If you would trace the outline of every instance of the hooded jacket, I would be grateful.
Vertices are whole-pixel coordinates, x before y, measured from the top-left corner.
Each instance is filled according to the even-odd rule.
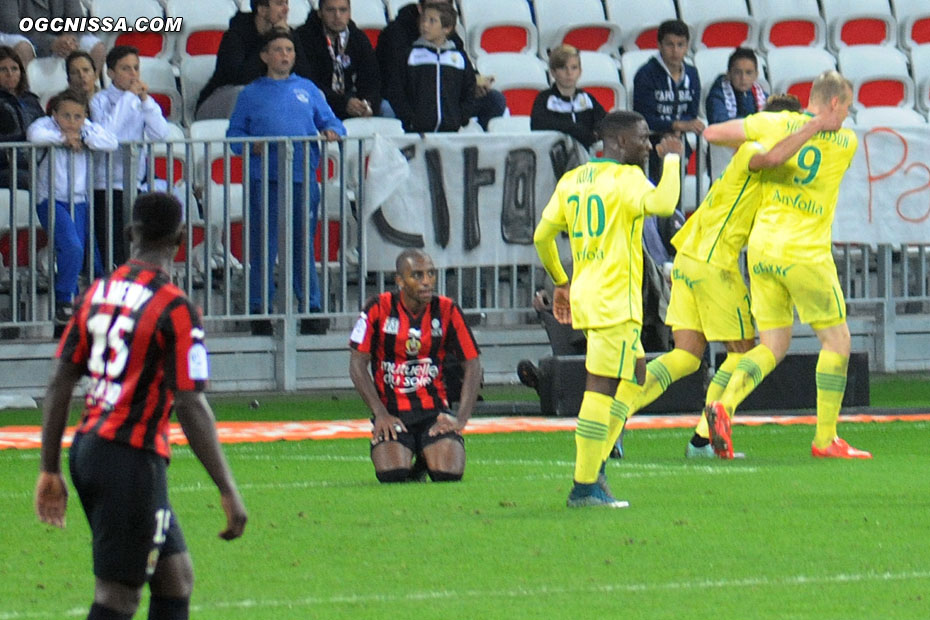
[[[421,38],[416,41],[409,52],[404,80],[404,96],[390,99],[391,105],[407,132],[455,132],[468,122],[473,113],[474,103],[475,77],[464,53],[458,50],[452,41],[448,40],[439,48]]]

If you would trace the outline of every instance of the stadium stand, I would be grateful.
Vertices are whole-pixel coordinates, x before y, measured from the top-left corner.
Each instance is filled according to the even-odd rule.
[[[745,2],[721,2],[717,0],[678,0],[680,18],[689,25],[692,34],[691,39],[692,51],[703,48],[726,47],[731,48],[743,46],[753,48],[757,47],[758,36],[756,20],[751,16]]]
[[[601,52],[581,51],[580,56],[582,71],[577,86],[585,90],[599,102],[607,112],[616,109],[627,109],[627,96],[625,88],[620,80],[619,69],[617,62],[614,58]]]
[[[56,55],[35,59],[25,67],[30,88],[42,100],[43,105],[48,98],[68,87],[68,80],[64,60]]]
[[[894,45],[897,37],[896,23],[887,0],[821,0],[824,18],[828,28],[828,46],[837,52],[841,47],[861,45]]]
[[[398,11],[404,6],[409,4],[413,4],[417,2],[417,0],[385,0],[385,4],[387,8],[389,19],[393,20],[396,16]]]
[[[289,0],[289,10],[287,19],[287,23],[293,28],[299,27],[304,24],[312,8],[309,0]]]
[[[930,5],[924,0],[891,0],[894,14],[899,26],[898,45],[905,50],[920,45],[930,44]]]
[[[108,49],[116,45],[129,45],[138,48],[140,56],[168,58],[174,53],[173,41],[166,33],[137,31],[116,34],[98,33]],[[116,18],[123,17],[131,22],[139,18],[147,18],[164,17],[163,7],[155,0],[134,0],[130,3],[123,0],[92,0],[90,14],[97,17],[111,17]]]
[[[476,56],[487,53],[512,52],[536,54],[538,47],[538,33],[526,0],[469,0],[462,5],[462,18],[467,34],[467,40],[471,53]]]
[[[564,0],[535,0],[534,4],[539,40],[539,58],[547,59],[549,50],[563,43],[571,45],[580,50],[601,51],[615,56],[619,54],[621,27],[606,20],[603,5],[600,0],[572,0],[572,11],[567,11]]]
[[[531,132],[530,121],[530,117],[523,115],[512,115],[493,118],[489,121],[488,128],[488,133],[527,133]]]
[[[773,92],[786,92],[797,96],[804,107],[808,104],[812,82],[823,71],[836,68],[836,59],[831,53],[824,49],[796,47],[780,47],[769,50],[767,60],[769,79]]]
[[[184,122],[188,127],[194,122],[195,108],[199,94],[214,72],[216,61],[216,56],[199,55],[185,57],[180,60],[180,92],[183,99],[184,113]]]
[[[826,43],[826,25],[821,15],[817,0],[748,0],[751,15],[756,19],[759,25],[759,47],[764,51],[777,47],[798,46],[823,48]]]
[[[387,23],[384,3],[380,0],[354,0],[351,4],[351,16],[357,27],[363,31],[369,39],[373,47],[376,46],[379,36]]]
[[[912,76],[917,88],[918,93],[916,97],[917,106],[925,112],[930,112],[930,44],[913,47],[910,51],[910,56]]]
[[[859,110],[855,114],[854,125],[862,127],[914,125],[926,127],[928,119],[912,108],[901,108],[893,106],[876,106]]]
[[[494,87],[504,94],[510,114],[521,115],[530,115],[533,102],[537,94],[548,87],[546,64],[533,55],[503,52],[479,56],[476,61],[476,67],[480,74],[495,76]]]
[[[621,56],[621,76],[622,82],[627,94],[627,108],[632,109],[633,82],[637,71],[653,56],[657,54],[656,49],[638,49],[624,52]]]
[[[140,72],[142,79],[149,86],[149,94],[160,106],[166,119],[170,122],[180,123],[184,113],[184,104],[178,88],[173,66],[166,59],[142,56],[140,60]]]
[[[236,11],[236,6],[229,0],[200,0],[193,2],[186,0],[167,0],[165,8],[167,17],[179,17],[183,19],[183,32],[178,35],[176,45],[176,58],[181,62],[188,58],[206,55],[216,56],[223,33],[227,30],[229,21]]]
[[[897,48],[879,45],[859,45],[842,48],[838,53],[838,69],[854,84],[854,102],[857,107],[890,106],[903,106],[913,108],[915,97],[915,88],[907,66],[907,57]]]
[[[624,52],[643,49],[657,49],[657,30],[660,23],[664,21],[678,18],[674,0],[655,0],[651,2],[631,2],[627,0],[605,0],[606,13],[609,20],[621,28],[621,46]]]

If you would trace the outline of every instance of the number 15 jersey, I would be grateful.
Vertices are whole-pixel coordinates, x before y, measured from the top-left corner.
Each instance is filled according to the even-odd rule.
[[[180,289],[172,284],[167,273],[153,265],[131,260],[107,278],[96,280],[84,293],[59,345],[57,357],[83,367],[91,379],[86,395],[85,410],[77,432],[95,434],[105,439],[126,443],[136,448],[153,451],[167,459],[171,455],[168,441],[169,421],[176,391],[203,391],[208,375],[207,353],[203,343],[204,333],[199,312]]]
[[[815,262],[831,257],[832,225],[841,181],[850,165],[858,144],[856,133],[847,128],[816,133],[797,153],[781,166],[763,171],[761,200],[748,244],[767,255],[792,261]],[[795,131],[813,117],[805,113],[782,112],[778,113],[760,113],[747,117],[743,123],[748,140],[779,139]]]

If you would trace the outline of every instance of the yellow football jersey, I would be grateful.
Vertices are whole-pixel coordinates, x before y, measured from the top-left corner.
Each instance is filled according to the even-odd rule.
[[[750,244],[771,256],[793,261],[812,262],[831,256],[832,226],[841,181],[852,160],[858,145],[857,135],[851,129],[843,128],[837,131],[819,132],[782,166],[763,172],[760,204],[750,238]],[[747,139],[755,140],[775,137],[779,139],[795,131],[813,117],[805,113],[782,112],[757,114],[746,118],[744,124]]]
[[[570,292],[572,323],[576,330],[609,326],[628,320],[642,322],[642,254],[643,196],[655,188],[638,166],[620,164],[612,160],[594,159],[564,174],[542,214],[543,219],[568,233],[573,262],[573,274]]]
[[[749,141],[740,146],[720,176],[712,185],[701,204],[671,240],[677,251],[698,260],[726,270],[739,271],[738,261],[741,251],[746,244],[759,203],[761,184],[759,171],[754,172],[749,169],[749,162],[756,153],[764,153],[767,149],[763,142]]]

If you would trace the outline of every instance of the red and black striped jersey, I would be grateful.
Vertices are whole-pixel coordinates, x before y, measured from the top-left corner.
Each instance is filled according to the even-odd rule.
[[[200,313],[180,289],[173,285],[168,274],[153,265],[131,260],[107,278],[96,280],[83,294],[59,344],[57,357],[83,367],[90,380],[86,396],[85,410],[77,432],[95,434],[105,439],[126,443],[138,449],[151,450],[169,459],[170,449],[168,441],[169,420],[176,391],[200,391],[204,389],[208,374],[207,353],[203,343],[204,333]]]
[[[350,346],[359,352],[371,354],[371,372],[379,394],[389,412],[435,411],[449,408],[443,376],[443,364],[448,355],[454,355],[465,361],[478,357],[480,351],[459,307],[449,297],[435,296],[419,316],[412,315],[404,305],[398,292],[385,292],[367,302],[350,336]]]

